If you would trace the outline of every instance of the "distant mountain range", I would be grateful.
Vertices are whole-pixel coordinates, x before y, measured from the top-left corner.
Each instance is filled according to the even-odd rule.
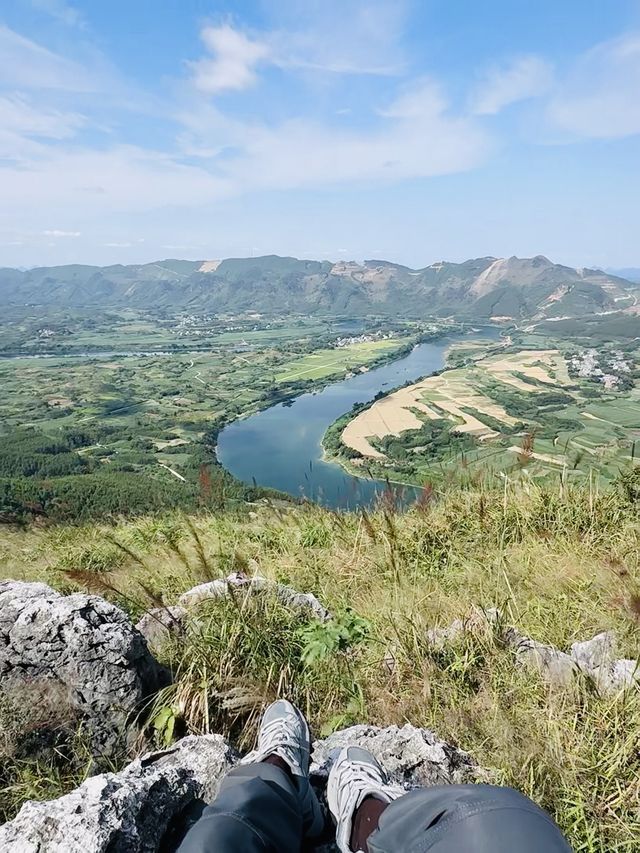
[[[607,268],[606,272],[621,277],[636,283],[640,283],[640,268],[630,267],[617,269]]]
[[[185,310],[233,314],[250,311],[262,313],[310,313],[357,316],[378,315],[413,317],[454,315],[478,318],[538,319],[582,316],[634,307],[640,296],[638,284],[599,270],[572,268],[556,264],[541,255],[530,259],[485,257],[460,263],[442,262],[417,270],[383,260],[370,260],[363,263],[302,260],[288,257],[266,256],[254,258],[201,261],[166,260],[142,265],[85,266],[73,265],[22,270],[0,267],[0,305],[54,305],[61,308],[120,308]]]

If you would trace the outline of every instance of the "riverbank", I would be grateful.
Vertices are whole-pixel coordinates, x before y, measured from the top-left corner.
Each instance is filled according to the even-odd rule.
[[[430,382],[437,383],[439,378],[459,365],[463,354],[475,361],[489,354],[494,347],[484,342],[470,341],[452,342],[445,352],[445,363],[442,369],[392,389],[368,402],[355,406],[329,426],[322,439],[323,459],[340,465],[351,476],[387,481],[420,489],[426,482],[422,472],[413,475],[405,470],[400,475],[393,463],[383,452],[373,447],[365,436],[396,436],[410,431],[415,433],[431,420],[433,428],[424,440],[433,438],[432,432],[437,432],[440,444],[446,444],[448,455],[472,447],[471,441],[459,441],[459,433],[473,435],[480,433],[482,437],[494,436],[498,434],[456,405],[449,405],[448,410],[440,412],[426,406],[419,400],[421,389]],[[345,442],[344,433],[349,426],[363,420],[363,416],[381,406],[397,397],[397,409],[371,419],[369,427],[364,423],[350,445]],[[445,425],[447,416],[460,421],[459,431],[454,429],[455,422]],[[425,419],[419,418],[415,411],[421,411]],[[382,425],[381,433],[375,432]],[[433,463],[443,461],[437,458]]]
[[[559,478],[569,484],[586,478],[607,485],[632,464],[635,454],[638,390],[610,387],[579,375],[561,341],[537,340],[529,334],[526,346],[488,347],[482,343],[475,349],[458,344],[447,352],[445,369],[400,387],[343,415],[329,426],[323,439],[326,456],[352,475],[367,475],[375,479],[392,478],[419,485],[483,480],[487,484],[506,478],[531,482]]]
[[[421,377],[442,369],[452,340],[465,341],[464,336],[430,335],[432,340],[412,347],[410,352],[402,358],[388,359],[389,363],[329,384],[322,390],[315,388],[298,396],[292,402],[280,403],[248,417],[235,420],[220,433],[217,448],[217,458],[227,471],[242,482],[253,482],[337,509],[371,506],[388,487],[385,475],[379,480],[371,479],[361,470],[347,472],[334,461],[328,461],[323,446],[323,436],[334,421],[353,410],[353,406],[371,403],[377,395],[384,395],[387,389],[415,381]],[[480,338],[496,340],[500,331],[497,327],[485,329]],[[394,476],[395,484],[409,490],[413,486],[403,476]]]
[[[90,347],[83,355],[39,356],[0,359],[0,433],[3,449],[0,471],[0,519],[32,518],[36,514],[53,522],[155,511],[160,505],[192,510],[202,506],[217,507],[259,497],[282,496],[286,489],[255,486],[256,472],[251,470],[243,480],[221,469],[211,452],[224,425],[280,404],[290,407],[297,396],[316,395],[350,371],[366,376],[410,355],[421,329],[398,323],[393,335],[372,333],[372,340],[344,339],[341,347],[332,348],[337,340],[307,334],[279,348],[268,345],[238,353],[235,344],[201,353],[154,355],[136,353],[124,344],[98,356]],[[277,381],[277,376],[306,356],[315,370],[291,382]],[[293,497],[303,496],[296,488]]]

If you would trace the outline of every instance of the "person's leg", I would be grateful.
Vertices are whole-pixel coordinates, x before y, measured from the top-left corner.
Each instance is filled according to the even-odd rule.
[[[231,771],[223,782],[218,796],[203,812],[200,818],[189,831],[178,849],[178,853],[284,853],[299,853],[303,837],[316,838],[324,829],[324,817],[308,779],[310,744],[309,728],[302,713],[289,702],[281,700],[272,704],[263,715],[256,749],[243,759],[240,766]]]
[[[420,789],[407,793],[389,783],[383,770],[371,754],[355,746],[342,751],[331,770],[328,785],[329,806],[337,824],[337,842],[342,853],[425,853],[429,851],[436,853],[511,853],[571,853],[570,848],[552,819],[532,802],[512,789],[480,785],[449,785]]]
[[[303,836],[303,820],[299,797],[291,776],[278,767],[268,763],[263,762],[234,768],[223,781],[217,798],[205,808],[200,818],[187,835],[178,849],[178,853],[260,853],[299,853]]]
[[[366,853],[422,853],[428,851],[435,853],[514,853],[571,853],[571,849],[551,817],[526,797],[513,789],[486,785],[445,785],[413,791],[391,803],[379,817],[379,828],[370,835],[366,842]]]

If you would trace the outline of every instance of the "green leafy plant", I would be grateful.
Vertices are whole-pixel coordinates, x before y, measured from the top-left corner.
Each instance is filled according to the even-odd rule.
[[[165,705],[158,709],[154,715],[152,721],[153,727],[157,737],[164,746],[168,746],[173,742],[177,716],[175,708],[169,705]]]
[[[312,623],[301,628],[300,635],[303,646],[301,656],[305,665],[311,665],[317,661],[323,660],[335,653],[345,652],[364,642],[370,631],[370,623],[358,615],[350,608],[346,608],[344,612],[336,617],[324,623]]]

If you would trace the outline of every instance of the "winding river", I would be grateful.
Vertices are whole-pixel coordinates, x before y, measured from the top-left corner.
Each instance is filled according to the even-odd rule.
[[[234,421],[219,434],[217,453],[220,463],[237,478],[248,483],[254,482],[337,509],[351,509],[370,506],[387,487],[385,482],[351,476],[337,463],[323,459],[322,438],[327,428],[356,403],[370,402],[379,391],[388,391],[410,380],[415,381],[444,367],[448,347],[463,336],[452,336],[417,346],[409,355],[364,373],[332,383],[319,391],[302,394],[291,403],[279,404],[244,419]],[[474,339],[497,340],[501,333],[498,327],[486,327],[472,335]],[[403,502],[411,502],[419,491],[413,487],[401,488]]]

